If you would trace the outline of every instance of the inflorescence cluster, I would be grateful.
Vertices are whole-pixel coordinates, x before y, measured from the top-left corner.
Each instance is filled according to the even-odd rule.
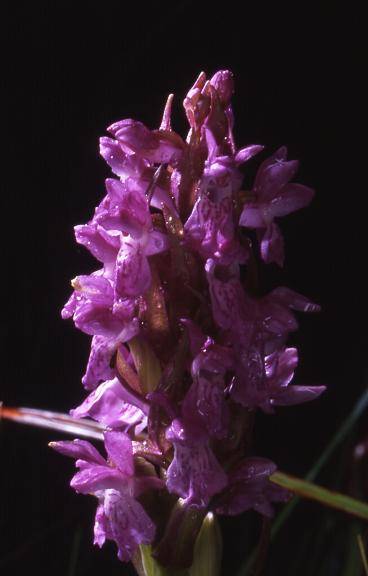
[[[262,296],[253,283],[256,262],[283,264],[284,246],[277,219],[310,204],[314,190],[293,181],[299,162],[287,159],[287,149],[281,148],[261,163],[250,191],[243,191],[240,167],[264,149],[259,144],[237,149],[234,141],[232,108],[233,78],[230,71],[218,71],[209,81],[202,72],[183,102],[190,129],[185,141],[171,127],[172,94],[167,101],[160,127],[152,131],[139,121],[125,119],[108,127],[109,137],[100,138],[100,152],[116,177],[106,179],[106,193],[89,223],[75,227],[76,242],[86,247],[99,262],[99,270],[72,280],[73,293],[62,312],[63,319],[72,317],[77,328],[92,336],[91,352],[82,385],[90,392],[82,404],[70,412],[76,418],[90,417],[104,426],[105,458],[86,440],[52,443],[59,452],[75,458],[78,470],[70,484],[78,493],[94,495],[98,500],[93,539],[100,547],[107,538],[116,542],[119,558],[128,562],[141,544],[151,544],[162,563],[185,563],[185,559],[170,559],[170,539],[180,538],[188,513],[199,521],[190,525],[195,538],[205,513],[235,515],[252,508],[264,515],[272,516],[272,502],[286,500],[288,494],[268,479],[277,468],[272,461],[249,455],[254,412],[259,409],[271,414],[276,406],[297,404],[318,397],[325,388],[290,385],[298,360],[297,349],[286,345],[289,334],[298,328],[294,311],[316,312],[320,307],[286,287],[279,287]]]

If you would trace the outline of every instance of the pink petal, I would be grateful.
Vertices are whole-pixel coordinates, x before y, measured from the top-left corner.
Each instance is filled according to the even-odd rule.
[[[110,234],[100,225],[94,223],[90,224],[77,226],[74,228],[75,232],[76,241],[87,248],[95,258],[106,264],[115,260],[120,245],[120,241],[118,237]]]
[[[265,219],[265,215],[263,205],[255,203],[250,202],[245,204],[239,220],[239,224],[246,227],[251,228],[263,228],[267,226],[267,223]]]
[[[278,388],[286,388],[292,379],[298,363],[298,352],[296,348],[285,348],[284,350],[275,352],[265,358],[265,363],[266,375],[268,379],[268,386]]]
[[[233,73],[228,70],[220,70],[214,74],[214,76],[210,79],[210,83],[216,90],[222,105],[227,105],[231,99],[234,92],[234,86]]]
[[[82,460],[87,462],[106,466],[106,462],[96,449],[90,442],[82,440],[77,439],[73,441],[65,441],[53,442],[49,445],[58,452],[69,457],[76,459]]]
[[[78,305],[78,301],[76,297],[76,293],[74,292],[73,292],[64,306],[61,312],[61,316],[63,319],[67,319],[71,318],[74,314],[77,306]]]
[[[123,432],[115,431],[104,432],[104,441],[106,450],[108,455],[111,460],[125,476],[131,477],[134,473],[134,468],[132,446],[132,442],[128,435]]]
[[[108,127],[107,131],[111,133],[119,142],[134,152],[140,153],[140,150],[146,151],[153,150],[158,146],[158,137],[150,131],[142,122],[129,119],[125,119],[115,123]]]
[[[104,508],[103,504],[99,504],[97,508],[96,513],[94,527],[94,544],[98,545],[101,548],[107,539],[111,539],[111,533],[109,528],[109,524],[104,512]]]
[[[102,381],[110,379],[114,375],[114,371],[110,367],[110,361],[116,349],[117,345],[115,340],[106,338],[102,336],[94,336],[92,340],[91,350],[85,375],[82,377],[82,382],[86,389],[93,389]]]
[[[236,153],[235,160],[236,164],[239,165],[245,163],[257,154],[261,152],[264,148],[264,146],[260,145],[251,145],[241,149]]]
[[[123,428],[128,429],[134,426],[145,425],[145,418],[143,412],[138,408],[127,402],[125,391],[119,380],[115,378],[106,381],[99,385],[86,399],[82,404],[75,409],[69,412],[75,418],[80,418],[89,417],[97,421],[106,426],[113,428]]]
[[[114,179],[106,179],[106,186],[110,203],[108,213],[116,218],[120,223],[120,229],[138,238],[141,236],[151,223],[151,218],[146,197],[142,191],[131,183],[129,179],[123,183]]]
[[[121,320],[112,314],[111,310],[104,304],[94,301],[87,301],[78,307],[74,315],[74,321],[77,328],[78,328],[87,334],[103,336],[107,338],[112,338],[122,331],[123,327]]]
[[[182,154],[184,143],[178,135],[174,132],[156,131],[151,131],[141,122],[129,119],[115,123],[107,129],[115,136],[124,149],[128,149],[155,164],[176,164],[180,158]]]
[[[110,166],[115,174],[122,178],[126,178],[130,176],[134,176],[136,177],[142,174],[147,164],[144,160],[140,158],[135,154],[130,154],[126,153],[116,140],[110,138],[104,137],[100,139],[100,154]]]
[[[156,254],[166,251],[170,248],[170,242],[167,234],[162,233],[157,231],[150,231],[147,237],[147,241],[145,245],[145,252],[146,256],[150,256]]]
[[[221,328],[227,329],[234,328],[235,317],[239,320],[240,309],[243,299],[243,291],[239,279],[235,277],[225,281],[218,280],[215,276],[215,262],[209,258],[205,265],[211,298],[213,315],[216,322]]]
[[[107,307],[112,305],[113,299],[113,289],[110,281],[100,275],[89,275],[77,276],[73,281],[73,286],[77,294],[77,296],[89,299],[97,304],[103,305]]]
[[[295,310],[306,312],[319,312],[321,308],[319,305],[314,303],[307,298],[290,289],[286,287],[278,287],[271,292],[269,296],[270,299],[283,305],[283,306],[287,306]]]
[[[298,161],[286,161],[286,148],[282,147],[274,155],[264,161],[259,168],[255,181],[254,190],[258,197],[259,201],[264,202],[272,200],[277,194],[293,177],[297,171],[299,165]]]
[[[231,483],[245,481],[258,481],[262,479],[267,478],[276,471],[277,467],[273,462],[265,458],[253,457],[249,457],[242,461],[240,465],[235,470],[231,472],[229,478]]]
[[[135,297],[142,295],[148,290],[151,282],[151,273],[147,258],[140,245],[126,239],[122,245],[116,260],[115,284],[116,294],[118,298]]]
[[[273,217],[281,217],[289,214],[307,206],[313,198],[315,193],[314,190],[306,186],[299,184],[293,183],[291,184],[287,184],[271,202],[269,206],[270,214]]]
[[[273,222],[266,229],[263,234],[261,241],[261,255],[264,262],[269,263],[276,263],[282,268],[284,261],[284,243],[282,235],[278,226]]]
[[[149,544],[153,541],[155,534],[155,525],[145,511],[141,504],[127,494],[113,490],[108,490],[105,495],[104,504],[104,513],[109,525],[110,538],[114,540],[118,547],[118,556],[120,560],[126,561],[130,560],[140,544]]]
[[[272,404],[280,406],[294,405],[310,401],[315,399],[319,397],[325,390],[327,386],[300,386],[294,385],[289,387],[281,394],[276,397],[272,400]]]
[[[177,419],[172,424],[167,433],[167,439],[174,444],[174,458],[167,471],[167,487],[169,492],[173,492],[185,499],[186,503],[205,508],[213,495],[221,491],[227,483],[226,475],[213,453],[209,445],[209,439],[199,431],[194,430],[194,426]]]
[[[72,488],[76,490],[76,492],[84,494],[94,493],[104,489],[111,488],[120,489],[124,484],[124,478],[119,470],[117,470],[106,465],[96,465],[95,464],[85,467],[73,477],[70,484]]]
[[[192,418],[202,423],[211,437],[224,438],[228,433],[230,413],[225,400],[224,385],[224,378],[213,374],[206,377],[201,375],[195,379],[186,395],[185,399],[182,406],[182,412],[184,417]]]

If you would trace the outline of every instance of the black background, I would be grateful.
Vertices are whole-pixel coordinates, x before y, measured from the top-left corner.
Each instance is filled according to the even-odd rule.
[[[129,116],[141,120],[151,127],[157,127],[168,92],[175,92],[173,128],[185,135],[186,129],[181,101],[202,68],[210,75],[220,68],[230,68],[235,74],[236,92],[233,101],[237,144],[263,143],[270,153],[285,143],[291,157],[302,160],[298,181],[316,188],[316,197],[311,207],[283,220],[281,225],[286,239],[286,263],[283,272],[272,269],[269,282],[287,284],[322,304],[322,314],[300,318],[301,331],[291,339],[301,347],[296,383],[325,384],[329,387],[323,398],[311,404],[279,411],[276,416],[258,416],[254,452],[274,459],[283,470],[302,476],[310,467],[364,387],[364,347],[360,327],[364,327],[364,226],[358,218],[364,211],[363,183],[355,183],[360,115],[359,35],[354,32],[359,15],[324,4],[324,8],[296,3],[293,9],[231,2],[218,6],[189,0],[172,3],[126,5],[89,5],[79,14],[57,2],[52,9],[39,3],[6,19],[2,82],[4,152],[3,156],[1,218],[3,267],[1,400],[5,403],[67,411],[84,397],[80,381],[88,354],[89,339],[60,318],[60,310],[70,291],[69,278],[94,270],[94,260],[74,242],[73,225],[86,222],[104,193],[104,179],[111,173],[98,154],[98,139],[112,122]],[[130,569],[119,563],[110,544],[100,552],[90,545],[94,500],[75,495],[68,486],[73,464],[47,449],[47,442],[59,435],[3,422],[0,429],[1,463],[0,574],[21,574],[34,568],[40,573],[67,575],[72,563],[73,546],[79,549],[75,574],[128,574]],[[269,574],[293,574],[291,555],[304,531],[318,522],[319,506],[303,506],[295,514],[278,543]],[[224,522],[226,575],[232,573],[243,555],[244,518]],[[324,482],[333,482],[333,467]],[[357,439],[368,429],[361,426]]]

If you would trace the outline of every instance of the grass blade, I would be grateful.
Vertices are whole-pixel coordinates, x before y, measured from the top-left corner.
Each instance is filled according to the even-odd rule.
[[[368,408],[368,389],[365,389],[348,415],[320,456],[316,461],[305,477],[305,480],[312,481],[316,478],[323,467],[328,461],[337,448],[338,448],[348,435],[362,414]],[[296,496],[292,501],[287,504],[274,521],[271,532],[271,541],[275,538],[281,528],[300,500],[300,497]],[[255,560],[255,551],[253,551],[246,561],[242,564],[236,576],[247,576],[250,572]]]
[[[368,406],[368,389],[366,389],[360,397],[349,414],[344,421],[322,453],[305,477],[305,480],[312,481],[316,478],[323,467],[328,461],[336,449],[346,438],[362,414]],[[271,539],[274,539],[284,523],[292,512],[300,500],[300,498],[296,497],[288,504],[285,507],[274,522],[271,533]]]
[[[325,488],[308,481],[280,472],[276,472],[269,478],[275,483],[297,494],[303,498],[314,500],[326,506],[368,521],[368,504],[340,493]]]
[[[357,537],[358,545],[363,565],[365,573],[366,576],[368,576],[368,562],[366,552],[361,534],[360,533]]]

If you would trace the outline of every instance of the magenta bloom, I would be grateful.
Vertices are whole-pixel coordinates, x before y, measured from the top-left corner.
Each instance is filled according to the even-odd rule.
[[[197,334],[193,335],[194,327],[190,326],[192,345],[192,350],[200,347],[194,357],[191,367],[192,383],[183,402],[182,411],[185,417],[194,421],[206,429],[209,436],[216,438],[223,438],[227,436],[229,427],[230,410],[225,394],[227,383],[226,376],[234,371],[234,357],[231,349],[215,344],[211,338],[206,338],[197,328]],[[195,337],[201,340],[194,342]]]
[[[76,459],[76,465],[79,470],[72,479],[71,485],[78,493],[95,495],[98,500],[94,531],[94,543],[101,547],[106,539],[115,541],[118,548],[118,555],[121,560],[130,560],[138,545],[152,542],[155,532],[155,526],[143,507],[136,499],[142,490],[160,487],[160,481],[156,478],[135,478],[131,439],[122,432],[105,432],[105,445],[109,460],[108,464],[89,442],[80,440],[53,443],[53,448],[66,455]]]
[[[76,242],[88,249],[98,262],[94,272],[77,276],[72,282],[74,291],[62,311],[63,318],[72,318],[77,328],[92,337],[90,356],[82,382],[90,394],[70,413],[76,418],[91,418],[103,427],[107,461],[86,441],[53,443],[57,451],[75,458],[78,471],[70,483],[77,492],[94,495],[98,500],[95,524],[95,541],[100,547],[106,539],[117,542],[119,559],[131,560],[140,544],[150,544],[159,562],[180,568],[190,566],[195,538],[200,528],[193,519],[202,519],[209,510],[217,514],[235,515],[253,509],[268,517],[273,515],[273,503],[286,501],[289,494],[271,481],[277,465],[249,453],[254,412],[259,409],[272,414],[278,406],[289,406],[317,398],[326,388],[293,381],[298,362],[298,351],[288,340],[298,327],[295,311],[318,312],[319,306],[287,287],[278,287],[266,294],[253,282],[257,256],[254,250],[254,229],[260,241],[261,266],[273,262],[283,265],[284,247],[277,219],[308,205],[314,194],[310,188],[292,182],[299,164],[286,158],[286,148],[281,148],[261,164],[250,192],[243,189],[243,174],[264,148],[259,143],[237,148],[233,132],[234,120],[231,101],[234,90],[233,73],[223,69],[208,79],[202,72],[182,102],[190,127],[185,139],[171,129],[172,94],[167,100],[159,128],[151,129],[133,118],[116,121],[108,129],[109,136],[100,139],[100,152],[115,176],[106,180],[105,194],[89,222],[75,227]],[[188,539],[188,517],[194,526]]]
[[[284,256],[284,245],[282,236],[278,226],[274,220],[279,217],[287,215],[308,205],[314,196],[314,191],[306,186],[289,182],[294,176],[300,164],[296,161],[286,161],[287,153],[286,147],[282,147],[274,154],[262,163],[258,171],[252,191],[252,199],[245,204],[239,223],[243,226],[259,230],[259,235],[262,259],[267,263],[276,262],[279,266],[283,266]]]
[[[76,326],[83,331],[93,336],[90,355],[85,376],[82,381],[86,389],[93,389],[100,383],[113,377],[114,373],[110,366],[111,360],[119,345],[129,340],[138,333],[138,321],[135,315],[135,303],[131,300],[127,300],[124,306],[114,306],[114,290],[112,281],[97,273],[94,275],[77,277],[73,282],[75,290],[62,312],[64,318],[73,317]]]
[[[175,418],[165,436],[174,446],[174,458],[167,471],[167,489],[179,495],[185,500],[186,504],[201,507],[207,507],[213,495],[220,492],[227,484],[226,475],[212,451],[209,443],[210,439],[205,430],[197,426],[193,422]]]
[[[247,458],[234,470],[229,473],[229,485],[226,491],[220,495],[214,505],[216,513],[224,515],[236,515],[244,512],[250,509],[253,509],[265,516],[272,517],[273,513],[272,502],[286,502],[290,497],[289,491],[281,488],[270,482],[269,477],[276,471],[276,467],[274,463],[268,460],[260,458]]]
[[[107,380],[101,384],[86,398],[82,404],[75,409],[69,412],[75,418],[80,418],[89,417],[112,429],[120,429],[128,432],[133,427],[135,427],[135,433],[139,434],[147,425],[144,402],[139,407],[134,404],[135,398],[127,392],[117,378],[111,380]]]
[[[234,202],[236,195],[239,191],[242,179],[241,174],[237,167],[239,162],[228,156],[220,156],[206,162],[197,200],[190,215],[185,224],[186,239],[190,247],[201,255],[204,260],[211,258],[222,264],[229,264],[235,261],[246,262],[248,255],[248,245],[242,245],[240,239],[235,221]],[[263,147],[257,146],[252,146],[246,149],[247,155],[243,153],[243,162],[257,153]]]

